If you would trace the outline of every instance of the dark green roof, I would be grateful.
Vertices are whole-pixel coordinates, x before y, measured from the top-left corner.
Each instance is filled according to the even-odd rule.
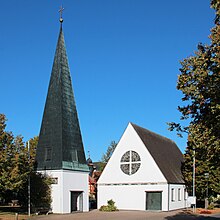
[[[51,76],[48,91],[39,138],[39,142],[37,148],[37,170],[46,169],[68,169],[83,170],[86,163],[84,150],[76,107],[73,92],[71,79],[64,39],[64,37],[61,24],[55,56],[53,64]]]

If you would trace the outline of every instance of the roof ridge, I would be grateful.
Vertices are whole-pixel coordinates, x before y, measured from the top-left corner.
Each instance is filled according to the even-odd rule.
[[[140,126],[134,123],[130,122],[133,127],[137,127],[146,131],[151,134],[161,138],[167,140],[176,144],[172,139],[166,137],[155,132]]]

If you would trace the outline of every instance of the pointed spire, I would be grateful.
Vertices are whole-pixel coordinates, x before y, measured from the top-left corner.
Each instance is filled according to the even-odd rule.
[[[37,157],[38,169],[69,169],[84,170],[88,168],[82,166],[82,164],[86,164],[84,149],[82,139],[76,106],[73,92],[71,79],[64,39],[62,28],[62,13],[60,18],[61,26],[53,64],[51,76],[48,91],[41,127],[37,149]],[[79,168],[75,167],[80,164]],[[59,10],[62,12],[63,8]]]

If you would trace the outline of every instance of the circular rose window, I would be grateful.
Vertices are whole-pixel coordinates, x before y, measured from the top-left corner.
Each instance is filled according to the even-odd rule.
[[[128,175],[131,175],[137,172],[140,167],[141,163],[140,157],[138,153],[134,151],[127,151],[122,157],[120,163],[121,161],[120,167],[123,172]]]

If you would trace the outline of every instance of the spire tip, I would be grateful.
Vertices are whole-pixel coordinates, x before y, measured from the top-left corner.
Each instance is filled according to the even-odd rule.
[[[59,18],[61,25],[63,22],[62,14],[64,9],[62,5],[61,4],[59,12],[60,14],[60,20]]]

